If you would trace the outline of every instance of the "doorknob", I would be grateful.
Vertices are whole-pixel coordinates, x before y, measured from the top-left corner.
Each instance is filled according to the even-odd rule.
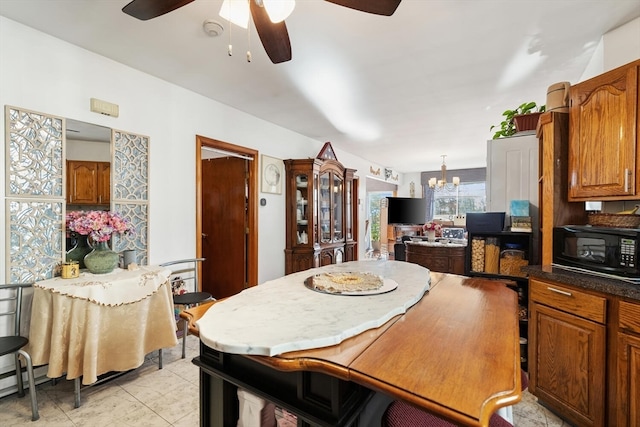
[[[204,239],[208,238],[208,234],[204,233],[202,233],[202,238]]]

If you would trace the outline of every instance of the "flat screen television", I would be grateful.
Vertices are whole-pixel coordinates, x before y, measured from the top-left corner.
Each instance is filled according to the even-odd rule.
[[[400,224],[415,225],[424,224],[426,220],[426,199],[419,198],[387,197],[388,202],[387,215],[387,224]]]

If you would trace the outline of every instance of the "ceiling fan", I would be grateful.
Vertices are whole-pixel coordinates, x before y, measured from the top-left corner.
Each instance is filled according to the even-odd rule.
[[[273,23],[264,4],[267,0],[248,0],[251,14],[258,34],[267,54],[273,63],[281,63],[291,60],[291,49],[290,40],[284,20]],[[148,20],[168,13],[190,3],[195,0],[133,0],[122,9],[124,13],[141,20]],[[387,16],[391,16],[402,0],[324,0],[332,3],[363,12]]]

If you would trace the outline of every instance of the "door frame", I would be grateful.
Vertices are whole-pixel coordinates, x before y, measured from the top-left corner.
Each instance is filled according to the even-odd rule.
[[[249,162],[247,182],[248,182],[248,197],[247,215],[248,219],[247,242],[247,287],[251,287],[257,285],[258,277],[258,217],[257,213],[258,199],[258,182],[259,172],[258,151],[229,143],[205,137],[200,135],[196,135],[196,249],[196,257],[202,257],[202,159],[201,150],[203,146],[220,150],[231,154],[235,154],[251,158]]]

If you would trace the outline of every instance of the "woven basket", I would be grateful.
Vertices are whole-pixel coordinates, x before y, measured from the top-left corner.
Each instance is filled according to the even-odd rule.
[[[640,215],[628,214],[595,213],[588,216],[588,224],[595,226],[607,227],[624,228],[636,228],[640,227]]]

